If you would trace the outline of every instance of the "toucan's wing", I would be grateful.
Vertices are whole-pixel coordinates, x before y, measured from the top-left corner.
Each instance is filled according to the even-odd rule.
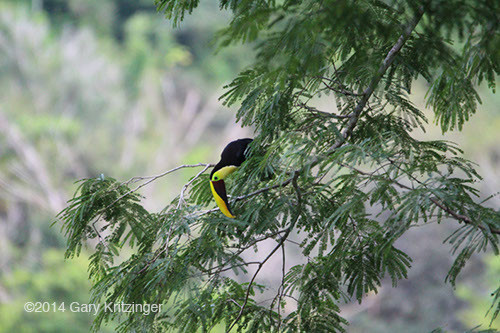
[[[221,155],[221,161],[218,163],[222,163],[225,167],[225,165],[229,165],[240,166],[245,160],[245,152],[247,147],[249,143],[253,141],[253,139],[248,138],[244,139],[241,139],[230,142],[224,149]]]
[[[242,139],[238,140],[240,142],[240,146],[237,152],[236,157],[238,165],[239,166],[244,162],[246,158],[245,153],[249,143],[253,141],[253,139]]]

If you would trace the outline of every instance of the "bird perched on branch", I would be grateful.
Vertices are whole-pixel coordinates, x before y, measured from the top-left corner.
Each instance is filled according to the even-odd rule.
[[[232,213],[229,206],[224,180],[227,176],[235,171],[246,159],[245,154],[248,144],[254,140],[246,137],[245,139],[241,139],[230,142],[224,149],[221,155],[221,159],[214,167],[210,175],[210,185],[212,193],[219,208],[224,215],[230,218],[236,217]]]

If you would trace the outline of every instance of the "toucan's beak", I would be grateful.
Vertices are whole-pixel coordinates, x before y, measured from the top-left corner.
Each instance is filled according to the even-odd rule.
[[[235,218],[235,217],[230,210],[226,192],[224,180],[219,180],[217,181],[210,181],[211,190],[216,202],[222,213],[226,216],[230,218]]]

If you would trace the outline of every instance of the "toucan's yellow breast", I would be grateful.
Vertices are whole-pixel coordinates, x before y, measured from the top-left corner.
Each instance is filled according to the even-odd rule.
[[[220,195],[219,195],[215,189],[212,181],[210,181],[210,184],[211,190],[217,205],[221,211],[224,215],[230,218],[235,218],[235,216],[231,214],[228,205]]]

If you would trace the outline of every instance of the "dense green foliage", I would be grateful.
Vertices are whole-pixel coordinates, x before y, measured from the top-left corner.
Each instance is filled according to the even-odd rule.
[[[313,1],[220,1],[221,8],[230,11],[234,17],[218,38],[221,47],[240,42],[253,44],[257,50],[256,62],[229,84],[223,99],[228,106],[239,102],[238,118],[242,125],[254,127],[257,136],[249,151],[249,157],[228,186],[237,219],[227,219],[216,210],[203,211],[212,201],[206,173],[194,176],[178,197],[160,213],[151,213],[143,208],[133,186],[103,177],[84,180],[69,205],[60,215],[68,238],[67,257],[74,257],[88,239],[98,240],[90,264],[94,302],[165,303],[169,308],[156,315],[131,314],[123,319],[120,329],[150,330],[207,331],[220,324],[228,330],[264,332],[277,331],[331,332],[344,330],[348,322],[339,313],[338,303],[345,298],[361,301],[366,294],[377,291],[384,276],[390,277],[394,286],[407,275],[412,259],[394,244],[413,226],[436,222],[456,223],[456,231],[446,239],[457,255],[446,280],[454,285],[461,270],[475,252],[490,250],[499,255],[500,213],[480,201],[474,183],[481,179],[471,162],[463,158],[460,148],[447,141],[421,141],[414,136],[427,122],[427,118],[409,99],[413,82],[420,77],[429,83],[427,99],[443,132],[462,128],[480,103],[476,89],[484,80],[492,90],[500,70],[499,2],[492,1]],[[283,278],[271,301],[257,302],[258,293],[269,288],[256,282],[258,273],[273,255],[283,255],[283,268],[275,269]],[[157,0],[158,8],[177,23],[194,10],[199,1]],[[286,269],[285,247],[298,246],[308,261]],[[258,260],[245,261],[242,255],[267,240],[276,240],[272,248],[254,255]],[[125,243],[136,251],[126,261],[114,262]],[[500,312],[500,289],[496,289],[491,314],[492,321]],[[96,329],[117,314],[101,312],[94,323]],[[227,271],[251,273],[243,284]],[[289,243],[292,232],[305,236],[300,244]],[[330,108],[321,110],[319,105],[326,100]]]

